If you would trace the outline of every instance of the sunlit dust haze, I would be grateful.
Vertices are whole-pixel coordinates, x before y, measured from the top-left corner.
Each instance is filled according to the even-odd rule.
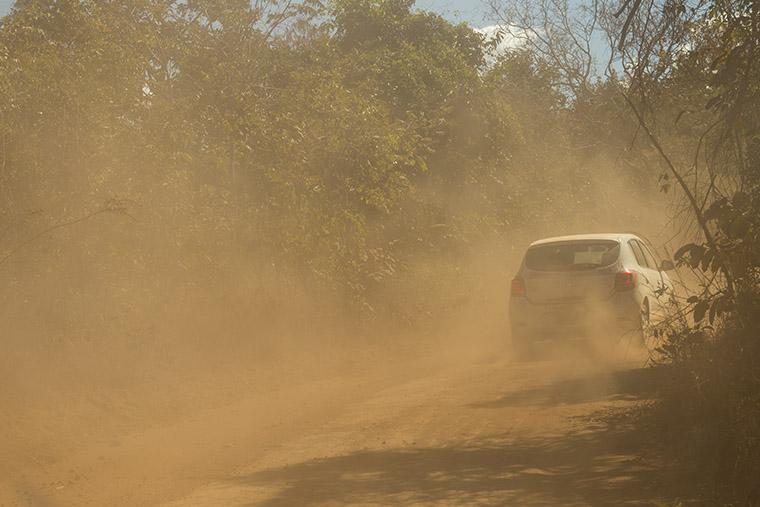
[[[599,505],[634,500],[649,479],[646,458],[631,483],[625,481],[639,442],[600,423],[613,409],[628,410],[651,394],[644,369],[652,353],[638,342],[620,342],[598,328],[583,348],[560,341],[530,361],[518,361],[512,352],[508,311],[510,284],[530,243],[541,238],[579,233],[633,232],[649,239],[663,258],[671,258],[684,236],[683,203],[674,191],[663,192],[662,163],[618,93],[624,80],[590,72],[583,84],[522,43],[495,40],[470,27],[473,5],[456,20],[403,0],[354,0],[283,2],[21,0],[0,3],[0,106],[0,506]],[[614,485],[591,491],[574,483]],[[577,316],[594,325],[597,315]]]

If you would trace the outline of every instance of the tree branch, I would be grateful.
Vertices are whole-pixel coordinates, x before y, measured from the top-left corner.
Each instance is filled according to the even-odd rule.
[[[646,122],[637,108],[626,93],[621,91],[626,102],[636,117],[640,127],[645,133],[656,150],[667,166],[686,196],[689,203],[708,244],[715,253],[726,280],[727,292],[730,297],[733,297],[735,293],[733,277],[726,262],[725,258],[715,239],[703,214],[702,208],[688,184],[676,168],[659,141],[649,128]]]
[[[52,225],[23,241],[4,255],[0,260],[0,265],[4,264],[14,255],[27,246],[33,243],[47,234],[59,229],[81,223],[101,214],[108,213],[119,213],[128,216],[134,220],[127,212],[127,208],[122,201],[114,200],[110,200],[102,207],[81,217]]]

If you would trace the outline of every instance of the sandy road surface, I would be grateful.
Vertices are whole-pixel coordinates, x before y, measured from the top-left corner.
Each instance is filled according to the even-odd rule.
[[[234,404],[196,412],[191,418],[166,426],[135,433],[113,442],[98,444],[35,470],[27,470],[0,482],[0,506],[167,506],[440,505],[653,505],[656,500],[674,498],[675,472],[664,465],[651,450],[644,431],[626,426],[616,415],[649,396],[654,381],[648,371],[638,368],[641,359],[608,365],[574,359],[519,363],[500,361],[445,368],[393,368],[306,384],[242,399]]]

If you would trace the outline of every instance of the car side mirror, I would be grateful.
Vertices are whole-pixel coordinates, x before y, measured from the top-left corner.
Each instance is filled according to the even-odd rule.
[[[673,261],[671,260],[667,260],[667,259],[662,261],[660,267],[660,271],[670,271],[675,269],[675,265]]]

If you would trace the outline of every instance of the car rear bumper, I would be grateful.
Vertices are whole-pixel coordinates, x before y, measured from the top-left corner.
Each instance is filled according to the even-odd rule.
[[[546,304],[535,304],[524,298],[513,298],[510,302],[510,319],[513,332],[539,340],[543,339],[552,340],[591,335],[602,335],[607,334],[616,336],[638,330],[640,323],[640,308],[633,293],[615,293],[608,299],[600,301],[586,301]]]

